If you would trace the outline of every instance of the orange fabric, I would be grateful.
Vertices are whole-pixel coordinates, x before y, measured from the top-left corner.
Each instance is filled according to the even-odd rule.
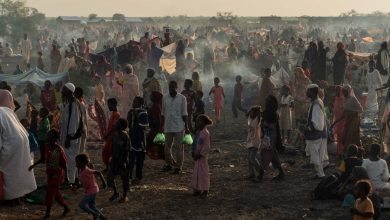
[[[363,201],[360,200],[362,199],[357,199],[355,203],[354,208],[358,210],[361,213],[373,213],[374,215],[374,208],[372,202],[369,198],[368,198]],[[356,215],[354,215],[353,218],[353,220],[373,220],[373,217],[364,217]]]
[[[109,165],[109,161],[112,156],[112,139],[111,137],[107,137],[107,139],[105,143],[105,145],[102,152],[102,159],[105,165]],[[106,135],[112,136],[111,135],[113,131],[114,131],[116,122],[118,121],[120,117],[120,113],[118,112],[112,112],[112,114],[109,121]]]

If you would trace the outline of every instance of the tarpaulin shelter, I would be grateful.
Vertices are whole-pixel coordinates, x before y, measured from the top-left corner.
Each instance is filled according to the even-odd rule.
[[[12,74],[0,74],[0,81],[5,81],[8,83],[16,85],[24,85],[30,83],[31,83],[39,87],[43,87],[46,80],[49,80],[54,84],[60,81],[67,81],[69,80],[69,76],[68,72],[53,74],[47,73],[37,68],[35,68],[25,73],[16,75]]]

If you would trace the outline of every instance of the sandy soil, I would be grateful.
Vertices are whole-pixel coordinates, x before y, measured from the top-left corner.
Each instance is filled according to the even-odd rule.
[[[315,173],[311,170],[307,170],[300,168],[305,162],[305,158],[301,155],[281,155],[282,161],[291,160],[296,162],[292,165],[284,164],[286,175],[285,181],[277,182],[271,180],[276,173],[272,168],[268,169],[264,179],[261,183],[254,183],[246,179],[248,173],[245,144],[246,135],[245,120],[242,114],[238,120],[230,119],[230,112],[226,115],[226,120],[211,128],[213,150],[209,159],[211,178],[211,187],[208,199],[192,198],[190,186],[193,163],[190,156],[190,147],[186,147],[184,172],[180,175],[160,172],[163,165],[163,161],[153,161],[149,159],[145,160],[144,179],[139,185],[131,187],[128,203],[109,202],[108,199],[112,193],[109,189],[103,190],[98,194],[97,203],[98,207],[102,208],[109,219],[262,219],[266,220],[270,219],[349,219],[349,211],[341,208],[341,202],[332,200],[322,201],[312,201],[309,194],[317,184],[319,180],[311,180]],[[16,207],[0,207],[0,219],[39,219],[44,215],[45,207],[41,205],[34,205],[23,203]],[[91,216],[82,213],[77,205],[83,193],[81,189],[75,193],[69,190],[63,192],[71,205],[72,211],[66,219],[91,219]],[[88,142],[88,151],[97,169],[103,169],[100,158],[102,143]],[[45,184],[44,166],[39,166],[35,171],[39,185]],[[53,208],[52,216],[54,220],[59,217],[63,210],[56,204]],[[326,172],[331,172],[336,168],[334,167]]]

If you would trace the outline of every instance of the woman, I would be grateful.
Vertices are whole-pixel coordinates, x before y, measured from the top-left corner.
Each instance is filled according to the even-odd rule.
[[[61,62],[62,57],[57,45],[55,44],[53,44],[53,48],[50,55],[51,63],[51,73],[57,73]]]
[[[333,132],[334,132],[337,143],[337,155],[341,156],[341,158],[344,154],[344,146],[342,140],[344,132],[345,123],[345,119],[342,119],[344,111],[344,97],[342,93],[342,87],[340,86],[336,86],[336,96],[333,105],[333,124]],[[336,122],[339,118],[341,120],[337,122]]]
[[[258,179],[261,180],[266,168],[270,166],[268,164],[272,162],[273,167],[279,170],[279,174],[273,180],[279,180],[284,178],[284,174],[278,154],[278,151],[282,151],[282,142],[280,133],[279,122],[279,118],[277,113],[278,107],[278,103],[276,97],[270,94],[265,101],[265,109],[262,114],[261,129],[262,139],[260,147],[261,168],[260,173]],[[268,139],[268,147],[265,140]]]
[[[334,84],[336,85],[340,85],[343,83],[345,74],[345,70],[348,62],[347,57],[347,55],[344,49],[344,44],[340,42],[337,45],[337,51],[332,59],[333,63],[334,71]]]
[[[345,125],[344,129],[343,142],[344,146],[348,146],[354,144],[358,146],[361,146],[360,135],[360,119],[361,114],[363,111],[363,109],[361,105],[355,96],[351,86],[347,85],[343,87],[343,94],[345,98],[344,105],[344,110],[343,117],[347,123]]]
[[[155,91],[151,93],[151,97],[150,98],[153,104],[152,104],[151,108],[148,109],[148,117],[149,119],[150,131],[147,136],[147,141],[146,152],[149,157],[154,160],[164,160],[164,145],[153,143],[153,141],[158,132],[163,132],[163,121],[161,116],[162,108],[162,103],[163,95],[160,93]]]
[[[135,97],[140,95],[139,88],[139,83],[138,78],[134,73],[132,65],[129,64],[125,66],[125,70],[124,74],[123,79],[118,81],[123,85],[123,92],[121,97],[120,98],[120,111],[121,115],[127,115],[127,114],[131,107],[134,99]]]
[[[295,79],[290,83],[293,84],[289,87],[293,90],[291,91],[295,104],[294,102],[295,117],[296,121],[301,121],[307,119],[307,112],[310,103],[306,97],[306,93],[305,89],[311,83],[310,79],[306,76],[303,69],[299,67],[298,67],[294,69]]]
[[[33,191],[37,188],[35,178],[33,173],[28,171],[28,167],[32,165],[27,132],[21,124],[14,112],[15,106],[13,102],[13,98],[10,92],[5,90],[0,90],[0,166],[0,179],[2,175],[4,184],[5,185],[1,186],[4,190],[4,200],[12,200],[17,199]]]
[[[104,110],[105,102],[105,93],[103,85],[101,84],[100,77],[96,75],[95,78],[97,81],[95,88],[95,101],[94,106],[96,114],[96,116],[95,120],[98,124],[100,131],[101,138],[103,138],[106,134],[106,128],[107,122],[106,115]]]
[[[55,91],[54,90],[52,83],[48,80],[46,80],[44,84],[44,87],[42,91],[41,90],[41,95],[40,99],[41,99],[42,106],[48,108],[50,112],[54,112],[57,108]]]

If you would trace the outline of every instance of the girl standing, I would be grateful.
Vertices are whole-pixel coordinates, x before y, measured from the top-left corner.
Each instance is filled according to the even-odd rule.
[[[193,195],[198,196],[207,197],[208,192],[210,187],[210,179],[209,172],[208,157],[210,149],[210,134],[207,128],[209,126],[212,124],[212,120],[208,116],[204,115],[199,115],[196,121],[196,128],[198,132],[198,136],[196,140],[196,146],[193,150],[193,158],[195,161],[195,165],[192,177],[192,181]]]
[[[281,115],[280,121],[281,127],[281,132],[282,140],[285,140],[286,137],[288,141],[292,128],[292,110],[294,106],[294,102],[293,98],[290,94],[290,88],[286,85],[285,84],[282,88],[281,93],[281,107],[280,111]]]
[[[260,144],[260,127],[261,113],[261,109],[259,106],[255,106],[250,109],[247,115],[248,119],[248,134],[246,147],[248,150],[249,173],[249,178],[252,179],[256,180],[256,174],[260,174],[261,170],[260,164],[256,157]]]
[[[214,98],[213,99],[213,105],[215,110],[216,122],[219,123],[224,103],[225,96],[223,87],[219,86],[220,80],[218,77],[214,78],[214,88],[213,86],[209,94],[209,95],[213,94]]]

